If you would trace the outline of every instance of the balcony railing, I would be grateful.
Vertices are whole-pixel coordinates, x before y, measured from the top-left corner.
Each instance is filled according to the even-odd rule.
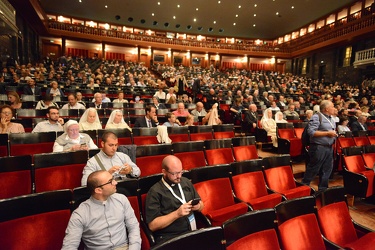
[[[243,44],[219,42],[191,40],[144,35],[114,30],[108,30],[99,28],[60,22],[52,20],[48,20],[47,25],[50,30],[60,30],[69,32],[86,34],[96,36],[106,37],[134,41],[142,41],[150,43],[177,45],[194,48],[206,48],[218,50],[223,50],[242,51],[245,53],[252,52],[267,53],[285,53],[286,56],[292,52],[305,49],[311,46],[332,42],[342,39],[346,39],[346,37],[356,32],[363,30],[375,30],[375,15],[374,10],[369,7],[353,14],[343,19],[330,24],[305,35],[284,43],[275,45],[267,44],[268,45]]]
[[[371,48],[373,49],[369,49],[356,52],[355,58],[355,62],[353,63],[354,67],[357,67],[365,65],[374,64],[375,64],[375,48]]]

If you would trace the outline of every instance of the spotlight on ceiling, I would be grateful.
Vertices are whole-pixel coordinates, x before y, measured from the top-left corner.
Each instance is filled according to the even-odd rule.
[[[159,24],[158,23],[157,21],[153,21],[153,25],[155,26]]]
[[[115,18],[116,20],[120,20],[121,18],[121,16],[120,15],[116,15]]]
[[[129,22],[133,22],[133,18],[131,17],[129,17],[128,20]]]
[[[169,27],[169,23],[167,22],[165,23],[164,24],[165,27]]]
[[[212,32],[213,30],[213,28],[211,27],[207,29],[209,30],[207,31]]]
[[[180,24],[176,24],[175,26],[176,28],[180,28],[181,25]]]
[[[193,27],[190,25],[188,25],[187,28],[189,30]]]
[[[143,24],[146,22],[145,19],[141,19],[140,22]]]
[[[220,34],[221,33],[224,32],[224,29],[219,29]]]
[[[196,28],[200,31],[204,28],[202,27],[201,27]]]

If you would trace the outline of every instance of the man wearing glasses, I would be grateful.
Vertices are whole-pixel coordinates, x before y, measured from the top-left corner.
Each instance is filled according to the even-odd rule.
[[[113,132],[107,131],[103,134],[101,143],[102,147],[100,152],[93,157],[89,159],[86,165],[83,170],[83,176],[81,180],[82,186],[85,186],[87,181],[88,176],[93,172],[99,170],[106,170],[115,177],[126,178],[127,175],[133,177],[140,177],[141,172],[138,166],[134,163],[132,161],[129,156],[121,152],[117,152],[118,144],[118,137]]]
[[[59,110],[56,106],[52,106],[47,108],[47,112],[46,115],[48,119],[49,120],[42,121],[38,123],[35,127],[32,132],[34,133],[45,132],[49,132],[53,131],[56,132],[63,131],[63,127],[64,121],[63,119],[59,117]]]
[[[81,239],[85,245],[85,249],[110,249],[133,250],[139,250],[141,247],[141,241],[139,225],[138,221],[128,200],[125,196],[116,192],[116,187],[117,183],[109,172],[101,170],[91,173],[88,178],[87,187],[91,192],[91,197],[80,205],[72,214],[67,227],[62,249],[78,249]]]
[[[186,178],[182,176],[183,171],[181,162],[176,156],[170,155],[163,159],[162,164],[162,171],[163,175],[162,179],[153,186],[151,188],[147,194],[146,201],[146,221],[148,224],[149,228],[154,234],[156,243],[159,243],[189,231],[195,230],[196,228],[195,218],[193,212],[202,210],[204,206],[203,202],[199,201],[196,205],[192,205],[192,200],[196,198],[200,198],[192,183]]]

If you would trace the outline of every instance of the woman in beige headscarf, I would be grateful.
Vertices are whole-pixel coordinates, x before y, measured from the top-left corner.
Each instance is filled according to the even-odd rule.
[[[105,129],[113,129],[124,128],[129,130],[132,131],[132,130],[129,126],[125,121],[123,117],[123,113],[122,110],[121,110],[115,109],[117,110],[113,110],[110,116],[106,125]]]
[[[276,129],[277,127],[276,122],[272,117],[272,110],[269,108],[264,111],[261,121],[262,128],[266,131],[268,136],[271,136],[271,139],[274,147],[276,147],[278,146],[277,141]]]
[[[84,113],[80,119],[79,122],[79,127],[81,131],[84,130],[95,130],[102,129],[102,125],[101,125],[97,112],[98,111],[94,108],[88,108]]]

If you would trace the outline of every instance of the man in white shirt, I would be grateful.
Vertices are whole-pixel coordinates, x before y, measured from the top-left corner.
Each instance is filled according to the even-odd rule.
[[[63,109],[85,109],[85,106],[79,103],[78,102],[76,96],[74,94],[70,94],[68,97],[68,101],[69,103],[64,105],[62,108]]]
[[[47,118],[49,119],[38,123],[33,130],[32,133],[45,132],[49,132],[54,131],[56,132],[63,131],[63,127],[64,121],[63,119],[59,117],[59,110],[56,106],[51,106],[47,108],[47,112],[46,114]]]
[[[198,121],[198,117],[201,116],[203,117],[207,115],[207,113],[204,108],[204,106],[202,102],[198,102],[196,103],[196,107],[195,109],[191,111],[191,113],[194,117],[194,121],[196,122]]]
[[[87,184],[87,179],[91,173],[100,170],[106,170],[116,178],[118,177],[122,179],[126,178],[126,176],[130,176],[135,178],[140,176],[141,172],[138,166],[131,160],[129,156],[121,152],[117,152],[118,144],[118,138],[113,132],[107,131],[103,135],[101,145],[102,147],[100,152],[88,160],[86,165],[83,170],[83,175],[81,181],[81,185],[83,186]]]

